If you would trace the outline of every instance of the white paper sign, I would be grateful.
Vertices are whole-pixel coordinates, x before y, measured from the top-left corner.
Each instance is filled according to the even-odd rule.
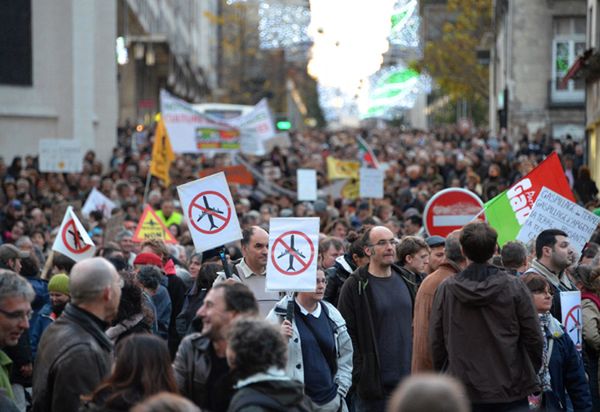
[[[316,291],[316,280],[319,232],[319,218],[271,218],[270,223],[266,287],[267,291]]]
[[[312,169],[297,169],[297,194],[298,200],[305,201],[315,201],[317,198],[317,177],[316,170]]]
[[[581,297],[580,291],[572,291],[568,292],[560,292],[561,309],[562,323],[578,350],[581,351],[582,347],[582,326]]]
[[[224,173],[220,172],[201,179],[196,180],[177,187],[178,192],[185,218],[192,236],[196,251],[200,252],[211,249],[242,238],[241,230],[232,198]]]
[[[76,261],[78,261],[94,256],[96,248],[93,242],[87,233],[74,212],[72,206],[68,206],[60,228],[53,245],[52,250],[56,251]]]
[[[600,222],[600,217],[549,189],[544,187],[535,202],[532,210],[516,238],[526,244],[537,238],[540,232],[547,229],[559,229],[567,233],[569,241],[576,253],[581,254],[582,250],[589,239]]]
[[[94,187],[90,193],[81,211],[84,216],[88,217],[91,212],[98,210],[102,211],[105,218],[108,219],[112,216],[112,210],[117,207],[115,203],[101,192]]]
[[[384,193],[383,189],[384,177],[384,173],[382,170],[373,168],[360,168],[359,175],[360,179],[359,188],[359,196],[362,198],[374,198],[379,199],[383,198]]]
[[[83,169],[83,154],[80,141],[72,139],[41,139],[39,142],[39,168],[41,172],[72,173],[80,173]]]

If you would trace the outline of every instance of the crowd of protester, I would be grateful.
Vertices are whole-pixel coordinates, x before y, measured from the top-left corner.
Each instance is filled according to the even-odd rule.
[[[145,188],[152,144],[151,134],[122,129],[108,166],[87,152],[82,174],[39,173],[36,157],[15,158],[9,165],[0,160],[0,237],[0,411],[161,411],[409,411],[600,410],[598,363],[600,348],[600,231],[596,231],[580,256],[572,248],[567,234],[555,229],[542,232],[531,246],[512,241],[498,248],[496,231],[484,222],[472,223],[446,237],[428,236],[422,224],[423,209],[430,196],[447,187],[464,187],[488,201],[534,168],[549,152],[558,151],[576,200],[590,210],[598,210],[597,189],[584,162],[582,145],[568,138],[560,143],[541,134],[521,139],[516,145],[478,133],[464,135],[450,129],[429,133],[393,129],[330,132],[312,131],[291,134],[291,147],[277,147],[264,157],[179,155],[172,165],[170,187],[154,177]],[[242,240],[228,245],[227,268],[223,267],[218,249],[196,252],[174,187],[196,179],[202,169],[227,166],[242,160],[256,177],[255,186],[230,185],[242,231]],[[321,229],[315,291],[286,295],[265,290],[270,218],[319,216]],[[326,197],[313,202],[295,201],[297,167],[317,169],[319,188],[328,185],[326,157],[357,160],[356,133],[364,133],[385,173],[384,198],[372,201]],[[57,204],[74,204],[97,248],[96,257],[75,262],[51,249],[63,216],[56,216]],[[162,240],[132,241],[146,199],[178,242],[167,245]],[[562,324],[560,292],[581,290],[583,342],[573,342]],[[94,187],[118,205],[112,214],[124,216],[116,232],[102,210],[82,217],[78,210]]]

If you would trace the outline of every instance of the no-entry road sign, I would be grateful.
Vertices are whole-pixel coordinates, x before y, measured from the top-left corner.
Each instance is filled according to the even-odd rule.
[[[449,188],[436,193],[429,201],[424,209],[423,222],[425,228],[430,236],[436,235],[445,237],[453,231],[461,228],[475,218],[482,210],[484,205],[480,198],[474,193],[468,190],[459,188]]]

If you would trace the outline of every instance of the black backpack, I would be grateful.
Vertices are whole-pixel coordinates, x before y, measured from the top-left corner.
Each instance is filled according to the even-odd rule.
[[[276,400],[261,392],[250,387],[243,387],[234,395],[227,411],[236,412],[240,411],[245,408],[253,406],[259,410],[273,412],[313,412],[317,411],[316,407],[312,401],[305,395],[301,403],[292,407],[283,405]]]

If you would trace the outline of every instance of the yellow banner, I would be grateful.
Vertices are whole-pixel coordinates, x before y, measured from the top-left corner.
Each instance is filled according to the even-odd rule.
[[[350,161],[340,160],[335,158],[331,157],[327,157],[327,164],[328,178],[329,180],[338,179],[344,179],[348,178],[353,179],[358,179],[359,175],[360,163],[355,161]]]
[[[157,124],[152,152],[152,157],[150,171],[152,175],[164,181],[166,186],[170,186],[170,180],[169,171],[171,164],[175,159],[171,144],[165,127],[162,118]]]

